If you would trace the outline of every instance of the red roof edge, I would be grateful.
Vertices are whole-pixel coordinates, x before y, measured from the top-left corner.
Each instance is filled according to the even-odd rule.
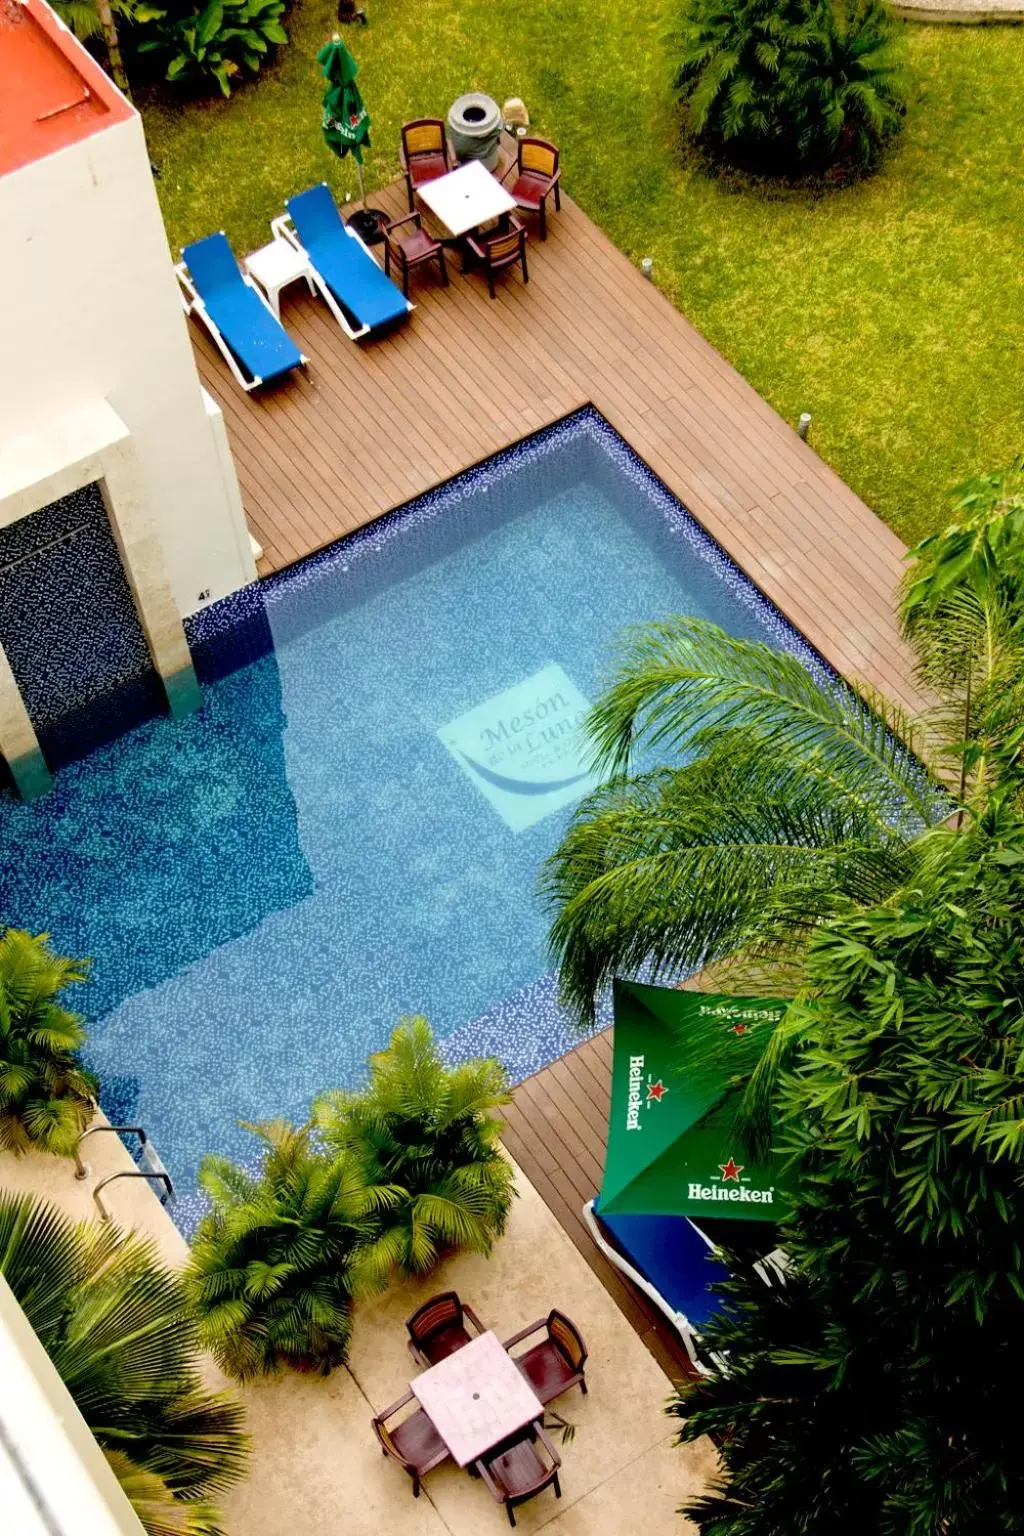
[[[0,0],[0,125],[0,176],[32,163],[136,115],[135,110],[93,58],[43,0]]]

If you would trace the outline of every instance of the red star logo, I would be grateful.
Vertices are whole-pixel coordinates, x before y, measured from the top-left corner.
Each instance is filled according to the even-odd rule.
[[[740,1036],[748,1032],[749,1026],[744,1023],[738,1023],[732,1027],[732,1031],[735,1035]]]
[[[737,1165],[731,1154],[725,1165],[719,1165],[723,1181],[731,1181],[740,1182],[739,1176],[743,1169],[743,1165]]]
[[[661,1102],[665,1093],[668,1091],[660,1079],[657,1082],[648,1084],[647,1091],[647,1102],[653,1101]]]

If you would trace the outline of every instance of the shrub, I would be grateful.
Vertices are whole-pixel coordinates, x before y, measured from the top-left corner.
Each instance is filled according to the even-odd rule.
[[[220,1536],[219,1514],[211,1500],[243,1476],[249,1452],[241,1406],[228,1394],[208,1392],[200,1378],[195,1323],[188,1309],[180,1276],[164,1266],[150,1242],[105,1223],[74,1224],[52,1206],[25,1196],[0,1196],[0,1270],[112,1466],[149,1536]]]
[[[372,1238],[358,1257],[360,1280],[370,1285],[384,1284],[393,1269],[418,1275],[431,1270],[444,1251],[461,1247],[488,1254],[495,1238],[504,1231],[515,1190],[513,1171],[497,1147],[503,1124],[491,1112],[510,1099],[507,1075],[496,1060],[475,1060],[448,1070],[442,1062],[426,1019],[413,1017],[398,1022],[388,1048],[370,1057],[370,1084],[362,1094],[328,1093],[315,1102],[312,1113],[327,1144],[357,1161],[368,1188],[378,1196]]]
[[[996,801],[961,833],[937,831],[920,881],[885,904],[826,924],[809,948],[806,986],[783,1026],[797,1043],[778,1090],[783,1145],[798,1171],[792,1212],[780,1235],[791,1264],[785,1284],[771,1289],[748,1275],[727,1283],[727,1312],[703,1330],[708,1349],[728,1351],[728,1367],[676,1404],[684,1440],[717,1433],[722,1447],[721,1485],[686,1511],[701,1531],[718,1536],[809,1536],[813,1533],[958,1536],[1019,1531],[1024,1488],[1016,1425],[1024,1316],[1024,1263],[1019,1236],[1024,1219],[1024,973],[1020,960],[1024,942],[1024,821]]]
[[[20,1155],[31,1148],[68,1156],[94,1114],[95,1079],[80,1066],[77,1054],[86,1037],[79,1017],[60,1004],[59,996],[67,986],[86,980],[86,965],[53,954],[46,935],[35,936],[9,927],[0,937],[0,1146]]]
[[[255,76],[272,47],[289,41],[280,19],[285,9],[285,0],[211,0],[200,10],[174,4],[166,10],[147,5],[145,31],[137,45],[139,55],[149,55],[169,82],[206,86],[214,82],[226,97],[243,69]]]
[[[886,142],[899,130],[905,109],[905,86],[901,51],[896,42],[893,20],[882,0],[736,0],[688,0],[680,32],[676,84],[693,136],[714,154],[756,171],[773,175],[820,174],[836,165],[858,171],[874,167]]]
[[[275,1121],[247,1127],[261,1138],[266,1148],[260,1173],[252,1175],[223,1157],[206,1157],[199,1178],[213,1208],[202,1220],[193,1243],[188,1287],[199,1317],[200,1336],[226,1372],[242,1381],[286,1366],[325,1373],[345,1361],[351,1330],[351,1257],[359,1241],[370,1234],[365,1215],[373,1207],[353,1159],[328,1155],[311,1145],[310,1130]]]

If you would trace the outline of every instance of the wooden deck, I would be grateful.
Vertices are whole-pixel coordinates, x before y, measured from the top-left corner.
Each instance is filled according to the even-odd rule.
[[[673,1329],[642,1293],[612,1267],[593,1242],[581,1216],[581,1207],[599,1191],[603,1175],[611,1084],[612,1034],[609,1029],[591,1038],[517,1086],[505,1116],[504,1144],[562,1225],[576,1247],[672,1381],[691,1375],[685,1350]]]
[[[565,196],[562,213],[552,215],[548,242],[530,239],[530,285],[511,275],[491,302],[481,277],[455,275],[447,291],[428,279],[412,289],[417,307],[408,326],[366,347],[348,342],[321,303],[292,288],[284,298],[283,319],[311,361],[306,372],[260,398],[242,394],[205,335],[193,327],[203,382],[223,407],[250,525],[264,549],[263,574],[286,566],[585,404],[592,403],[792,622],[839,671],[912,708],[920,704],[892,613],[904,552],[902,544]],[[591,1242],[579,1212],[601,1183],[610,1088],[611,1036],[601,1034],[518,1086],[508,1116],[506,1145],[670,1376],[682,1374],[686,1354],[654,1308],[611,1268]],[[393,186],[378,200],[393,214],[405,211],[403,191]]]
[[[307,369],[261,397],[243,394],[200,327],[192,324],[203,381],[223,408],[250,525],[265,552],[262,573],[284,567],[590,401],[821,653],[847,677],[864,679],[900,704],[915,703],[907,659],[893,620],[893,593],[902,569],[903,545],[565,196],[562,212],[551,216],[547,242],[529,241],[530,283],[508,274],[491,302],[482,277],[455,275],[447,291],[431,278],[415,282],[411,321],[388,338],[364,346],[347,341],[323,304],[297,285],[284,294],[283,319],[311,360]],[[404,192],[395,185],[378,200],[393,213],[404,211]]]

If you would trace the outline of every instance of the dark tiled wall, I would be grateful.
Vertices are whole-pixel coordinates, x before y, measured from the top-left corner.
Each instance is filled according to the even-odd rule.
[[[162,707],[162,690],[152,665],[98,486],[91,485],[0,530],[0,638],[49,764],[55,767],[85,753],[100,742],[116,736]]]

